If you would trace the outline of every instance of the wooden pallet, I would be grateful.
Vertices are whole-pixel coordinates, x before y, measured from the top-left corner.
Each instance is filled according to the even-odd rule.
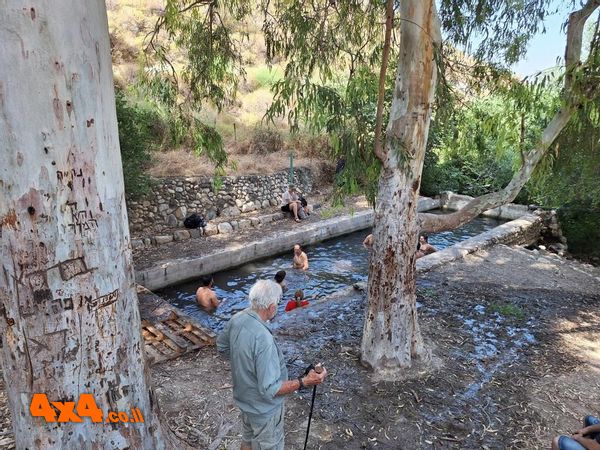
[[[145,350],[151,364],[176,358],[186,353],[208,346],[215,345],[216,341],[216,335],[212,331],[195,324],[181,317],[173,311],[169,317],[163,320],[151,322],[145,319],[142,320],[142,332],[145,344]]]

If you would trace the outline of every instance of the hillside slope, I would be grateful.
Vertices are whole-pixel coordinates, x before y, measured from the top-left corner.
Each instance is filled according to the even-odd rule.
[[[282,68],[278,65],[268,67],[265,60],[266,49],[260,26],[260,17],[237,26],[247,37],[244,42],[242,53],[246,75],[244,80],[240,80],[238,98],[219,112],[212,104],[204,104],[198,115],[205,124],[215,127],[223,139],[231,163],[227,170],[228,174],[265,173],[280,170],[289,166],[291,150],[295,152],[295,164],[308,166],[320,172],[326,164],[327,139],[306,134],[291,136],[284,120],[266,127],[262,119],[273,98],[270,90],[272,83],[282,76]],[[164,2],[159,0],[108,0],[107,5],[115,84],[129,96],[130,101],[139,101],[132,92],[142,68],[143,53],[147,40],[163,10]],[[184,146],[175,147],[164,144],[162,150],[154,153],[148,172],[152,176],[213,174],[213,164],[205,157],[199,156]],[[170,57],[177,69],[185,55],[174,49]],[[256,147],[263,149],[259,158],[254,155]]]

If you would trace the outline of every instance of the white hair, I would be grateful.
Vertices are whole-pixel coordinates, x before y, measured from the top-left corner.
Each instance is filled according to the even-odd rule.
[[[261,309],[268,309],[269,306],[273,304],[277,305],[279,302],[282,295],[282,289],[280,285],[270,280],[259,280],[251,287],[249,294],[249,298],[252,309],[258,310]]]

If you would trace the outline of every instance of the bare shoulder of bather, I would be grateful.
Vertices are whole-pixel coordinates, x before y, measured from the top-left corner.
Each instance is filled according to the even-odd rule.
[[[309,266],[308,259],[308,258],[305,252],[301,252],[301,254],[299,255],[294,255],[293,262],[293,266],[294,268],[303,270],[307,270]]]
[[[196,294],[196,298],[199,305],[204,309],[209,312],[211,312],[219,306],[219,302],[217,297],[214,291],[207,287],[202,286],[198,288]]]

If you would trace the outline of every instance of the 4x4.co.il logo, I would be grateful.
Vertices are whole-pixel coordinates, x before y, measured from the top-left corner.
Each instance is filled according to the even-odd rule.
[[[34,394],[30,406],[30,411],[33,417],[43,417],[48,422],[83,422],[83,417],[89,417],[94,423],[106,422],[110,423],[125,422],[133,423],[145,421],[139,408],[131,408],[130,413],[109,411],[104,419],[103,412],[97,406],[96,402],[91,394],[81,394],[77,403],[68,401],[62,402],[57,401],[49,402],[46,394],[38,393]]]

